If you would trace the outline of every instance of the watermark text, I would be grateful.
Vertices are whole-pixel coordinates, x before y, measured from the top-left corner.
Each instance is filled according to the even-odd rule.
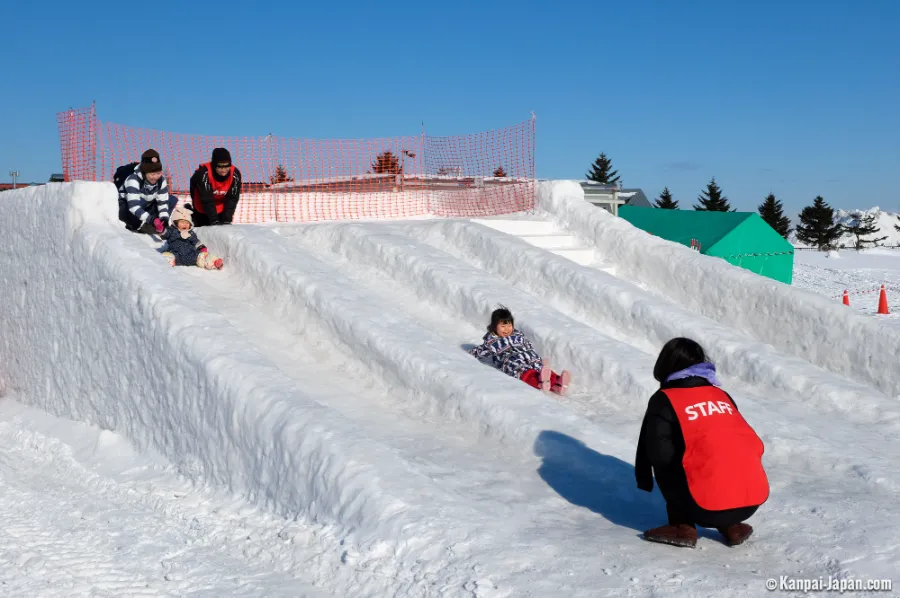
[[[794,578],[784,575],[777,578],[768,578],[765,583],[767,591],[819,592],[833,592],[842,593],[851,592],[892,591],[892,580],[870,580],[832,577],[804,578]]]

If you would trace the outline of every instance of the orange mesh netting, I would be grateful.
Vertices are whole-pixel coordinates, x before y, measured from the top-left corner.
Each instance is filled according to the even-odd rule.
[[[189,178],[200,164],[209,161],[213,148],[226,147],[243,176],[241,199],[234,219],[235,223],[282,222],[311,222],[325,220],[409,218],[430,215],[441,217],[479,217],[527,211],[534,209],[534,118],[516,125],[487,132],[451,137],[414,136],[351,140],[293,139],[270,135],[263,137],[222,137],[170,133],[99,122],[94,107],[58,113],[64,180],[110,181],[117,166],[138,161],[142,152],[150,147],[159,151],[172,193],[188,199]]]

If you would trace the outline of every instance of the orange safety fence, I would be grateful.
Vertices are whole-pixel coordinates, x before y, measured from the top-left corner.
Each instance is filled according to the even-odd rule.
[[[438,137],[422,135],[377,139],[291,139],[272,135],[252,137],[223,137],[171,133],[100,122],[94,106],[58,113],[64,180],[110,181],[117,166],[138,161],[142,152],[150,147],[159,151],[171,192],[187,200],[190,177],[199,165],[209,161],[214,147],[227,147],[244,180],[235,223],[294,222],[358,219],[391,219],[427,216],[448,217],[484,217],[532,210],[535,204],[534,119],[494,131],[458,136]]]

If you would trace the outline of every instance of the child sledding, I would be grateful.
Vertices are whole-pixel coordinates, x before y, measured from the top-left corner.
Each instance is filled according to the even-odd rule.
[[[488,332],[484,335],[482,344],[470,350],[469,353],[479,359],[491,357],[493,365],[508,375],[521,380],[532,387],[545,391],[550,391],[560,395],[565,395],[572,376],[566,369],[559,374],[552,371],[538,354],[531,343],[519,330],[515,329],[514,319],[509,309],[501,308],[492,312]]]
[[[186,205],[175,206],[170,219],[170,224],[160,235],[167,242],[166,250],[163,254],[171,266],[195,266],[207,269],[221,269],[224,261],[218,257],[211,255],[193,230],[191,213]]]

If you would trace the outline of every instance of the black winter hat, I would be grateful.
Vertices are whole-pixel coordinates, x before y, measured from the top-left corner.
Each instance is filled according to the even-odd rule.
[[[140,170],[143,174],[155,172],[162,172],[162,166],[158,152],[153,149],[148,149],[141,155]]]
[[[211,162],[214,167],[220,165],[226,165],[231,166],[231,156],[228,150],[224,148],[215,148],[212,153],[212,157]]]

